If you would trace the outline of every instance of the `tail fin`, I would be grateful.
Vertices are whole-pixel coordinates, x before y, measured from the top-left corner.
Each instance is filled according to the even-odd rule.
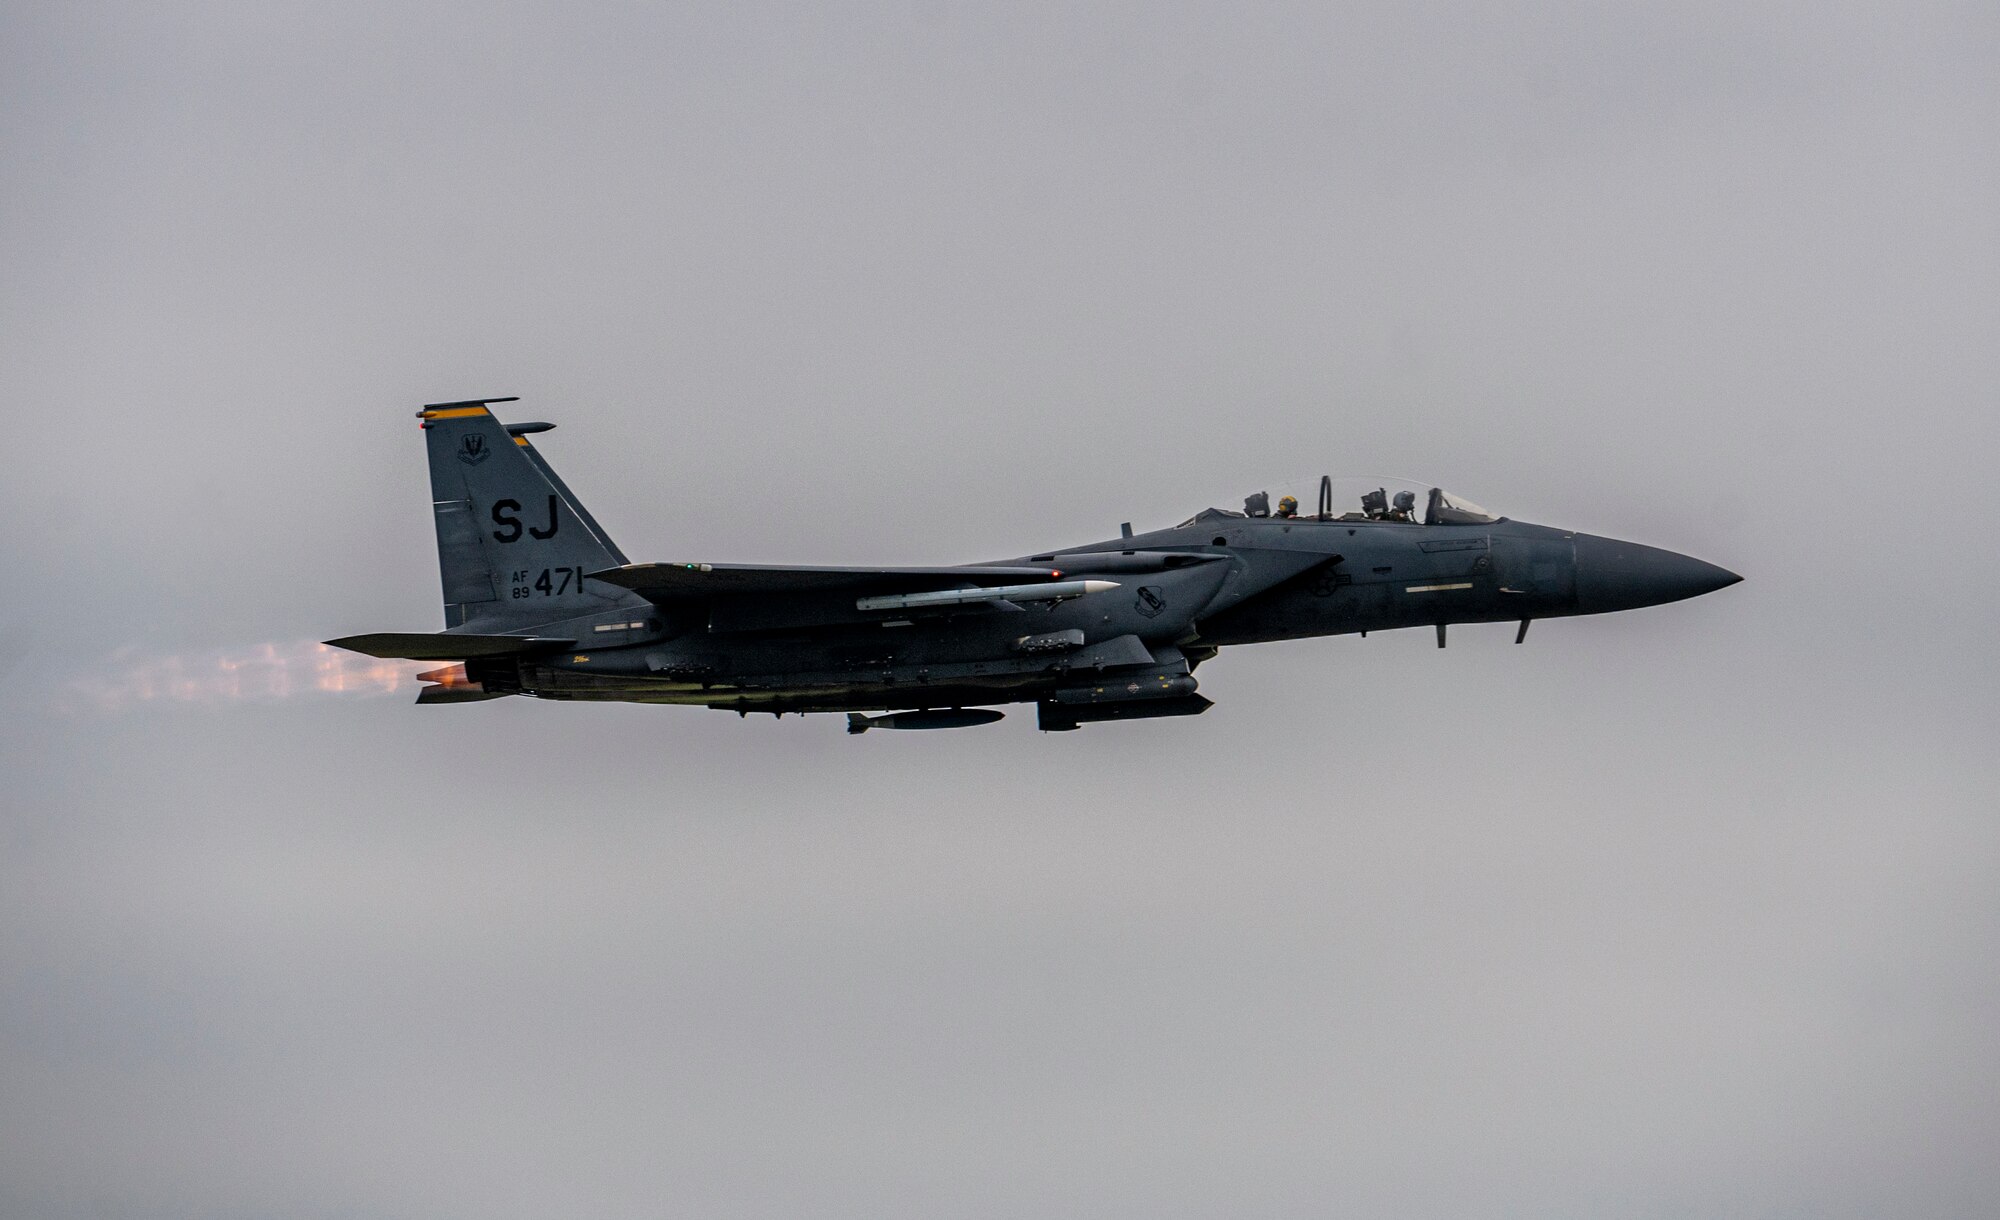
[[[648,603],[621,588],[584,580],[586,573],[627,563],[624,556],[529,443],[526,434],[549,430],[546,424],[501,425],[488,409],[490,403],[518,401],[512,397],[427,405],[419,414],[426,436],[447,626],[500,632],[626,606],[643,607]]]

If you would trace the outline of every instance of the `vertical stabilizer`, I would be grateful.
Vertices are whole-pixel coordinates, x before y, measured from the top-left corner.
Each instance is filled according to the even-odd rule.
[[[584,579],[587,573],[626,563],[621,552],[532,447],[526,432],[547,430],[547,426],[522,425],[511,431],[493,416],[488,406],[514,398],[431,404],[418,413],[426,437],[447,627],[503,632],[600,611],[648,605],[626,590]]]

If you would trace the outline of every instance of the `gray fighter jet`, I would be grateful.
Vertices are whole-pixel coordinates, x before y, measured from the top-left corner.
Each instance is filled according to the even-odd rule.
[[[1207,508],[1174,527],[994,562],[945,567],[780,567],[691,562],[632,564],[528,440],[550,423],[502,424],[489,410],[498,398],[428,405],[418,413],[426,436],[447,628],[443,632],[352,635],[328,643],[374,657],[456,662],[423,674],[418,703],[458,703],[522,694],[548,699],[702,705],[741,713],[846,712],[849,731],[960,727],[1001,719],[990,705],[1035,702],[1042,730],[1071,730],[1085,723],[1199,714],[1212,704],[1198,693],[1194,670],[1226,645],[1429,626],[1443,648],[1448,623],[1518,622],[1517,644],[1534,619],[1619,611],[1681,600],[1737,583],[1737,574],[1676,552],[1498,517],[1442,490],[1368,490],[1352,510],[1334,503],[1333,480],[1322,478],[1315,512],[1258,491],[1241,511]]]

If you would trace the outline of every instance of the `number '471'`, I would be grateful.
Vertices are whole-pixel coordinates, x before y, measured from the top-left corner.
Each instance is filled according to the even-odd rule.
[[[576,567],[544,568],[537,574],[530,570],[516,570],[511,573],[511,597],[516,600],[532,598],[559,596],[583,592],[584,569]]]

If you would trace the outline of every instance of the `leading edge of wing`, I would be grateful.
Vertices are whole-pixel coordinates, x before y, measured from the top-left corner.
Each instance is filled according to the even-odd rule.
[[[590,578],[625,588],[656,602],[733,595],[873,591],[896,592],[957,587],[1016,584],[1060,579],[1063,571],[1053,567],[1001,566],[902,567],[879,568],[676,563],[633,564],[588,574]]]

